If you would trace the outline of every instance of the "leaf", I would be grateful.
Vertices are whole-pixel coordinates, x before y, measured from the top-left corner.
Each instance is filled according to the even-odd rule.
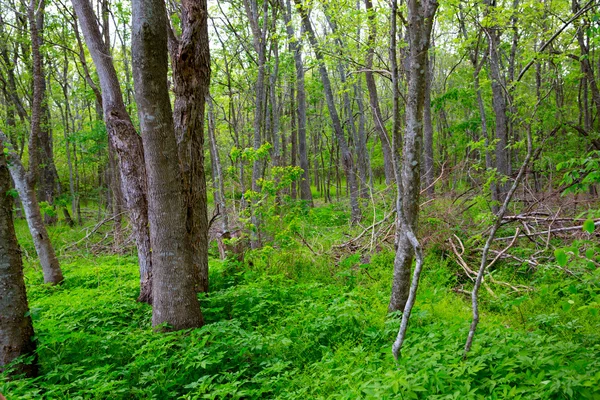
[[[594,249],[592,248],[588,248],[585,253],[586,258],[593,260],[595,253]]]
[[[564,250],[565,249],[556,249],[554,252],[555,257],[557,262],[559,265],[559,266],[564,267],[566,266],[568,261],[567,256],[567,255]]]
[[[595,228],[595,224],[593,220],[589,219],[583,223],[583,230],[591,234],[594,232]]]

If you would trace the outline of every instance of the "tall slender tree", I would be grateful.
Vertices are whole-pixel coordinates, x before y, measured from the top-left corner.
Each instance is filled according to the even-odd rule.
[[[146,174],[142,141],[135,129],[125,106],[117,74],[108,50],[99,29],[97,19],[89,0],[71,0],[81,26],[86,43],[96,67],[102,92],[102,106],[109,139],[117,152],[123,192],[136,241],[140,274],[140,292],[139,301],[152,303],[152,257],[148,224],[148,208]]]

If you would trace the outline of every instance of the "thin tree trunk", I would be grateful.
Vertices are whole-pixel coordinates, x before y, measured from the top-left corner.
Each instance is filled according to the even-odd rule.
[[[367,88],[369,95],[369,100],[375,126],[381,143],[384,160],[384,168],[386,185],[391,185],[395,178],[393,166],[393,157],[389,135],[385,126],[380,108],[377,88],[373,72],[373,60],[375,53],[374,47],[377,34],[375,19],[376,15],[372,4],[372,0],[364,0],[368,15],[368,25],[369,29],[368,38],[368,45],[366,61],[365,76]]]
[[[433,183],[435,178],[434,163],[433,150],[434,146],[433,139],[433,128],[431,110],[431,89],[433,81],[433,69],[431,65],[429,65],[426,75],[426,82],[423,117],[423,142],[424,180],[424,184],[427,189],[427,194],[429,197],[433,197],[435,192],[435,188]],[[428,65],[430,60],[428,55]]]
[[[306,138],[307,124],[307,113],[304,66],[300,44],[296,39],[294,29],[291,23],[291,4],[290,0],[286,0],[285,7],[284,18],[286,26],[290,49],[294,57],[296,82],[296,106],[297,104],[296,115],[298,124],[297,135],[297,146],[298,156],[303,173],[302,179],[300,182],[300,198],[308,202],[311,207],[314,205],[312,195],[310,184],[308,153]],[[292,165],[296,165],[294,157]],[[292,143],[296,137],[292,136]],[[292,152],[296,148],[292,145]]]
[[[160,0],[133,0],[132,5],[132,48],[134,88],[142,134],[148,189],[148,217],[153,258],[153,279],[152,286],[153,308],[152,323],[154,327],[164,324],[175,330],[198,327],[204,324],[196,292],[197,273],[192,256],[193,249],[189,249],[189,230],[187,226],[187,188],[182,180],[182,172],[179,167],[178,150],[167,82],[168,62],[167,37],[167,16],[164,2]],[[192,46],[182,49],[180,57],[208,57],[208,54],[195,54]],[[208,75],[193,77],[199,86],[207,84]],[[189,4],[199,7],[199,12],[206,12],[206,8],[198,4]],[[204,110],[197,110],[202,121]],[[195,29],[202,30],[202,21]],[[188,43],[184,37],[183,43]]]
[[[319,70],[327,104],[339,148],[342,154],[343,164],[350,192],[351,218],[351,223],[358,223],[361,218],[361,212],[359,204],[357,179],[354,167],[353,158],[348,146],[337,110],[329,77],[325,64],[322,52],[318,44],[316,36],[311,24],[307,11],[299,0],[295,0],[300,13],[304,28],[308,35],[309,40],[314,51],[319,64]],[[339,189],[337,194],[339,195]]]
[[[229,232],[229,218],[225,196],[224,179],[222,171],[220,157],[216,137],[216,133],[214,107],[210,96],[207,96],[208,108],[208,133],[210,145],[211,162],[212,166],[215,203],[218,205],[219,211],[222,216],[222,232]]]
[[[104,118],[110,140],[118,154],[123,193],[129,213],[138,252],[138,260],[140,271],[140,292],[139,301],[152,303],[152,261],[149,230],[147,190],[146,174],[142,141],[137,133],[125,108],[119,83],[114,66],[103,41],[94,12],[88,0],[72,0],[73,5],[80,23],[89,50],[97,70],[102,90],[102,102],[104,113]]]
[[[34,332],[28,306],[21,254],[15,233],[13,222],[12,211],[13,202],[12,197],[8,194],[11,184],[4,155],[0,153],[0,373],[4,372],[5,367],[19,357],[24,356],[33,356],[33,362],[13,365],[15,374],[23,374],[27,377],[35,377],[38,371],[37,364],[36,343],[34,339]]]
[[[508,122],[506,98],[505,98],[500,67],[500,32],[498,27],[485,27],[484,29],[488,38],[489,48],[489,57],[488,59],[490,79],[492,83],[492,100],[495,116],[495,136],[497,140],[495,152],[496,156],[496,168],[499,175],[498,180],[504,179],[509,175],[508,154]],[[501,182],[497,182],[495,196],[492,200],[503,202],[508,186]],[[487,7],[486,13],[489,14],[493,6],[491,0],[485,0]]]

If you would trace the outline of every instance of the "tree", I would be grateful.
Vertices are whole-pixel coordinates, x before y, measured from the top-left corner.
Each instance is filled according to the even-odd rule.
[[[8,160],[9,169],[22,203],[29,228],[42,268],[45,283],[58,284],[63,280],[62,272],[44,223],[35,191],[35,186],[37,178],[39,163],[39,139],[41,134],[42,102],[44,79],[42,72],[42,63],[40,51],[40,45],[41,41],[39,35],[36,14],[39,10],[37,0],[32,0],[28,8],[28,15],[31,40],[31,47],[33,74],[33,90],[31,107],[29,145],[29,169],[26,171],[18,155],[11,144],[9,139],[4,133],[0,131],[0,143],[5,149]]]
[[[345,173],[350,191],[351,218],[353,223],[360,221],[361,217],[361,212],[358,197],[359,193],[356,172],[352,154],[349,149],[342,125],[335,103],[331,81],[325,63],[323,53],[319,45],[306,8],[301,4],[300,0],[296,0],[304,28],[308,36],[309,41],[315,53],[318,63],[320,76],[322,82],[328,108],[336,138],[340,148]]]
[[[300,43],[295,36],[295,32],[291,20],[292,16],[290,0],[285,0],[285,4],[281,0],[283,11],[284,21],[286,25],[286,30],[290,44],[290,50],[293,54],[295,67],[296,107],[297,129],[298,153],[300,161],[300,166],[303,170],[302,179],[300,183],[300,196],[302,200],[308,201],[311,206],[313,205],[312,193],[310,186],[309,165],[307,153],[306,130],[307,119],[305,81],[305,75]],[[291,150],[294,151],[295,147]]]
[[[97,20],[89,0],[72,0],[73,6],[80,22],[83,34],[97,71],[102,92],[102,105],[104,113],[104,117],[110,141],[118,153],[123,193],[129,213],[136,241],[140,274],[140,292],[139,301],[152,303],[152,256],[150,244],[150,235],[148,227],[148,208],[146,174],[142,141],[136,131],[125,107],[119,82],[115,68],[99,29]]]
[[[415,251],[420,252],[419,245],[415,234],[417,227],[419,207],[420,181],[420,167],[423,136],[423,113],[427,87],[430,38],[435,13],[438,5],[435,0],[422,1],[410,0],[407,4],[408,8],[407,31],[409,49],[405,65],[408,83],[408,91],[406,101],[405,121],[406,125],[402,150],[402,167],[396,166],[396,171],[402,171],[396,176],[397,186],[397,195],[396,208],[397,212],[396,235],[396,251],[394,266],[392,293],[388,309],[391,311],[404,310],[404,314],[408,317],[411,305],[408,301],[410,292],[414,302],[413,290],[410,286],[410,273]],[[418,258],[415,273],[416,277],[422,262]],[[399,151],[400,146],[397,142],[394,147],[395,152]],[[399,137],[395,136],[396,142]]]
[[[27,300],[21,255],[15,234],[13,223],[12,210],[13,200],[10,194],[10,179],[5,157],[0,152],[0,373],[4,371],[5,367],[18,357],[25,356],[33,356],[33,362],[26,363],[22,362],[13,367],[15,373],[24,374],[29,377],[37,376],[37,368],[35,351],[36,345],[33,339],[34,333]]]
[[[178,150],[167,82],[168,61],[167,38],[167,15],[163,0],[133,0],[132,5],[132,48],[134,87],[142,136],[148,186],[148,217],[153,258],[153,314],[152,321],[154,328],[166,323],[173,330],[200,327],[203,321],[196,293],[196,275],[186,227],[186,197],[179,165]]]

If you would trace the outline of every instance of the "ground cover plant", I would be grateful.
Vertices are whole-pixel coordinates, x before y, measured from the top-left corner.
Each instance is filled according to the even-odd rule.
[[[26,269],[27,288],[38,347],[40,377],[32,379],[2,380],[0,391],[10,399],[177,398],[185,399],[266,398],[437,398],[442,399],[517,398],[530,399],[571,398],[600,399],[600,293],[598,268],[583,275],[568,275],[552,260],[533,272],[519,273],[520,266],[506,265],[498,269],[494,279],[535,287],[534,291],[513,293],[509,288],[490,283],[494,296],[487,292],[482,295],[483,319],[471,355],[463,361],[463,347],[470,319],[469,298],[456,290],[464,277],[450,253],[440,248],[429,250],[406,346],[397,364],[389,351],[398,327],[397,315],[385,315],[394,253],[387,248],[373,254],[366,264],[350,252],[334,258],[330,250],[315,254],[299,240],[280,239],[287,247],[276,245],[247,253],[244,263],[210,257],[211,293],[200,297],[206,323],[202,328],[162,334],[152,331],[150,306],[137,302],[138,282],[135,254],[94,254],[84,246],[63,254],[64,285],[46,286],[33,257]],[[293,217],[295,228],[313,249],[328,248],[346,238],[348,213],[331,206],[322,206]],[[86,234],[80,229],[67,231],[59,225],[50,229],[59,249],[65,248]],[[23,247],[28,253],[32,245],[21,220],[17,227]]]

